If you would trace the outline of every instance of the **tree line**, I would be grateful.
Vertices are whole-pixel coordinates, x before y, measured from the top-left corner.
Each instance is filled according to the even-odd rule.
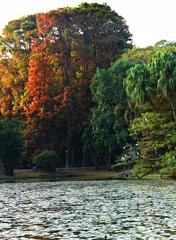
[[[103,139],[99,143],[103,146],[108,148],[111,157],[115,151],[116,157],[116,162],[112,167],[125,174],[122,176],[137,176],[139,179],[151,173],[169,174],[171,176],[175,176],[176,156],[176,114],[175,116],[176,107],[176,48],[174,44],[166,41],[165,44],[155,46],[142,49],[133,48],[121,56],[109,69],[97,70],[91,86],[96,104],[93,109],[92,124],[96,140]],[[116,154],[117,146],[117,142],[123,149],[120,154]]]
[[[53,151],[60,159],[58,163],[58,167],[94,166],[98,167],[102,166],[110,167],[113,163],[118,171],[130,169],[133,174],[140,177],[154,171],[163,171],[174,172],[176,137],[175,121],[176,117],[175,111],[176,65],[175,57],[176,51],[175,44],[162,41],[155,46],[144,49],[138,49],[132,46],[131,35],[125,20],[105,4],[94,4],[82,3],[78,7],[72,8],[68,7],[25,17],[11,21],[5,27],[0,38],[0,110],[1,118],[0,141],[2,138],[1,157],[2,168],[8,170],[5,164],[9,158],[10,166],[31,167],[37,154],[43,157],[42,152]],[[8,152],[17,157],[6,157],[2,152]],[[19,147],[15,148],[16,142],[18,142]],[[2,130],[8,128],[9,132]],[[9,176],[13,171],[9,170]]]

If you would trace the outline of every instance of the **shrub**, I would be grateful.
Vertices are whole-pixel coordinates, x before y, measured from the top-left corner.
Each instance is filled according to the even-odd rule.
[[[42,152],[38,154],[33,157],[33,162],[36,166],[38,168],[43,170],[54,171],[57,166],[58,168],[59,164],[59,158],[57,154],[52,150],[43,150]]]

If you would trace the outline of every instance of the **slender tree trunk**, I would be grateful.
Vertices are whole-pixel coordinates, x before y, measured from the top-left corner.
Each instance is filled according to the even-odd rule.
[[[170,101],[173,115],[174,120],[176,123],[176,114],[175,110],[172,96],[170,96]]]
[[[156,110],[156,108],[152,100],[149,98],[149,101],[154,110],[155,112]]]
[[[3,167],[2,165],[2,171],[3,175],[8,176],[14,176],[13,170],[14,172],[14,167],[13,160],[9,161],[11,160],[7,161],[7,160],[2,163]]]
[[[64,59],[64,65],[63,72],[64,76],[65,84],[68,89],[69,101],[68,105],[67,120],[67,133],[66,142],[67,140],[66,149],[66,157],[65,168],[68,168],[70,164],[71,164],[73,159],[72,158],[72,119],[73,108],[72,91],[72,72],[71,53],[71,49],[72,49],[70,41],[69,42],[66,38],[65,40],[65,44],[66,44],[65,48]]]
[[[69,109],[67,115],[67,135],[66,139],[67,143],[66,150],[66,159],[65,168],[68,168],[69,166],[69,164],[71,164],[73,159],[72,158],[72,126],[71,121],[72,115],[71,117],[72,113],[72,106],[71,93],[70,86],[69,88],[69,92],[70,104]]]
[[[66,142],[67,140],[66,153],[66,157],[65,168],[68,168],[71,161],[71,134],[72,136],[71,131],[71,129],[69,117],[67,117],[67,137]]]
[[[106,167],[109,168],[110,168],[111,164],[111,153],[109,151],[107,154],[106,163]]]
[[[82,167],[85,167],[86,159],[86,150],[85,143],[83,143],[83,145],[82,150],[83,154]]]

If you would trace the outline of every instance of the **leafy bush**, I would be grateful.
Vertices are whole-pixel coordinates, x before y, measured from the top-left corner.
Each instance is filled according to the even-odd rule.
[[[59,164],[59,158],[58,156],[54,151],[50,150],[43,150],[42,152],[38,154],[33,157],[33,162],[36,166],[38,168],[43,170],[54,171],[57,166],[58,168]]]

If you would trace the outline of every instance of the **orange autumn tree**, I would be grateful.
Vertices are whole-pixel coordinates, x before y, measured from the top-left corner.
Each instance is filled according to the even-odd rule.
[[[49,51],[52,55],[55,60],[54,67],[55,77],[56,81],[60,83],[60,89],[58,89],[56,99],[61,100],[61,104],[58,108],[58,115],[54,116],[53,120],[60,119],[60,122],[63,122],[62,127],[63,134],[60,141],[63,142],[63,147],[62,152],[66,152],[67,154],[65,161],[65,166],[68,166],[68,158],[69,162],[73,162],[73,149],[72,145],[75,128],[77,124],[74,120],[74,113],[75,109],[73,109],[74,99],[72,88],[73,88],[73,82],[75,78],[75,72],[72,53],[74,48],[75,36],[76,31],[73,24],[72,19],[72,14],[69,9],[60,9],[44,14],[39,14],[37,17],[37,21],[39,33],[42,38],[49,42],[47,46]]]
[[[25,94],[25,86],[28,76],[28,64],[30,52],[30,46],[32,39],[36,38],[36,26],[35,15],[28,15],[30,16],[20,18],[20,19],[10,21],[4,28],[2,32],[2,36],[0,38],[0,59],[1,57],[0,64],[0,86],[1,84],[0,93],[0,110],[3,116],[10,117],[15,116],[15,117],[24,115],[21,107],[21,102],[24,98],[23,94]]]
[[[27,158],[34,152],[38,151],[42,149],[47,145],[45,141],[46,132],[45,129],[45,122],[51,110],[49,105],[50,103],[49,86],[49,82],[52,77],[52,66],[50,62],[50,57],[45,47],[45,42],[38,39],[34,39],[31,45],[31,53],[29,59],[28,76],[28,80],[26,83],[26,90],[25,97],[23,100],[22,105],[26,116],[28,128],[24,131],[25,141],[25,147]]]
[[[48,46],[49,44],[48,39],[41,39],[41,38],[33,41],[31,45],[31,49],[32,49],[29,61],[28,80],[26,84],[26,97],[24,98],[23,107],[27,120],[28,127],[25,131],[25,147],[26,157],[29,158],[33,154],[41,151],[44,149],[58,149],[58,143],[57,139],[60,135],[60,130],[62,126],[62,122],[60,119],[65,119],[64,115],[67,110],[66,105],[67,101],[66,96],[67,89],[57,80],[59,69],[55,66],[57,66],[57,59],[55,55],[50,52]]]
[[[40,117],[41,118],[43,118],[45,113],[45,104],[46,104],[49,97],[48,94],[48,82],[51,75],[52,70],[49,63],[49,57],[45,51],[43,46],[40,42],[38,46],[38,41],[35,41],[32,46],[32,52],[29,60],[29,64],[28,81],[26,85],[27,92],[28,92],[31,99],[31,101],[28,106],[26,113],[28,115],[34,114],[34,113]]]

